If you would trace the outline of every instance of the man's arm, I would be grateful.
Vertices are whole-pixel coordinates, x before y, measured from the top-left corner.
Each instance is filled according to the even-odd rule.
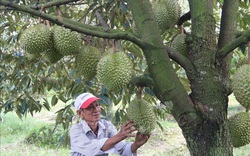
[[[115,146],[116,144],[125,139],[128,137],[132,137],[135,135],[131,134],[131,133],[135,131],[137,129],[131,128],[134,127],[134,123],[130,121],[126,123],[122,126],[120,131],[115,135],[108,139],[102,147],[101,150],[104,151],[105,151]]]

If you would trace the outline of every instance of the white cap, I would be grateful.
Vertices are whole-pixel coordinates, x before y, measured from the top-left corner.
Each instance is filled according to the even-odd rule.
[[[77,97],[74,103],[74,106],[76,110],[79,110],[80,108],[84,108],[82,109],[86,108],[93,102],[100,99],[101,98],[98,98],[92,94],[90,93],[83,93],[78,96]]]

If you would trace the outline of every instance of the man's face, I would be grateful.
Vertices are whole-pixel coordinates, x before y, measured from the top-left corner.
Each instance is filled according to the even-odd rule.
[[[81,118],[83,118],[86,120],[84,121],[91,122],[98,122],[100,118],[101,114],[101,109],[99,104],[98,101],[94,101],[94,102],[90,104],[87,108],[84,109],[80,109],[79,115],[80,113]]]

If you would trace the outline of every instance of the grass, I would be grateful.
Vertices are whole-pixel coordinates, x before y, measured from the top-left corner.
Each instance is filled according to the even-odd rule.
[[[9,113],[2,115],[4,122],[0,122],[0,146],[1,156],[17,156],[21,155],[32,156],[48,156],[46,155],[55,156],[69,156],[69,148],[62,147],[58,149],[54,148],[51,148],[51,146],[45,146],[25,143],[24,141],[29,135],[45,126],[53,125],[54,123],[55,116],[54,112],[59,109],[60,106],[57,106],[57,108],[53,108],[51,112],[44,111],[38,114],[35,114],[34,117],[27,115],[28,116],[21,121],[15,113]],[[189,154],[184,137],[182,135],[181,130],[178,126],[177,123],[172,120],[171,115],[167,121],[161,121],[162,126],[164,127],[164,131],[157,129],[153,131],[149,141],[138,150],[138,156],[189,156]],[[244,111],[243,107],[240,106],[234,98],[231,95],[229,99],[230,103],[229,111],[228,115],[230,116],[240,111]],[[250,156],[250,144],[239,148],[234,148],[234,156]]]

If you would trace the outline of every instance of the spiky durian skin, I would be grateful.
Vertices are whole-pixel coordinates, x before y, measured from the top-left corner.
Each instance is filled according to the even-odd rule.
[[[176,24],[180,16],[181,10],[180,6],[179,6],[178,2],[177,2],[173,0],[163,0],[155,2],[152,4],[152,8],[156,18],[156,21],[161,31],[163,31],[163,32],[172,27]]]
[[[246,145],[250,143],[250,113],[248,112],[241,112],[229,117],[229,129],[232,142],[233,146],[236,147],[240,147]]]
[[[99,61],[100,60],[102,55],[101,51],[97,48],[92,46],[82,46],[80,49],[79,54],[76,55],[76,71],[78,75],[83,75],[85,79],[89,80],[93,79],[96,75],[97,71],[97,65]]]
[[[186,37],[186,34],[178,34],[174,39],[171,46],[172,46],[173,49],[177,52],[183,54],[181,55],[187,56],[188,54],[188,50],[187,45],[185,41]]]
[[[153,106],[145,100],[136,98],[132,100],[127,109],[127,114],[128,118],[134,122],[139,132],[140,132],[144,134],[149,134],[154,130],[156,123],[156,117],[153,110]]]
[[[63,55],[58,52],[54,47],[52,47],[50,48],[45,50],[42,54],[42,55],[45,59],[46,60],[53,64],[54,63],[58,62],[62,57],[63,59]]]
[[[81,38],[80,34],[74,31],[72,31],[69,29],[59,26],[53,26],[52,28],[53,36],[54,46],[56,50],[60,53],[65,56],[69,55],[73,55],[78,53],[81,45]]]
[[[250,109],[250,66],[249,64],[245,64],[238,68],[236,72],[233,76],[232,81],[232,86],[234,95],[237,101],[244,107],[248,110]]]
[[[22,49],[24,49],[25,52],[32,53],[41,53],[45,50],[52,47],[53,46],[52,39],[52,33],[48,27],[46,25],[42,24],[38,24],[34,26],[32,26],[24,30],[20,37],[20,45]]]
[[[126,54],[127,53],[120,52],[117,52],[113,53],[109,53],[102,57],[97,65],[97,78],[100,79],[100,80],[107,89],[113,91],[117,91],[123,87],[127,84],[128,84],[132,77],[133,67],[132,61],[130,59]]]

